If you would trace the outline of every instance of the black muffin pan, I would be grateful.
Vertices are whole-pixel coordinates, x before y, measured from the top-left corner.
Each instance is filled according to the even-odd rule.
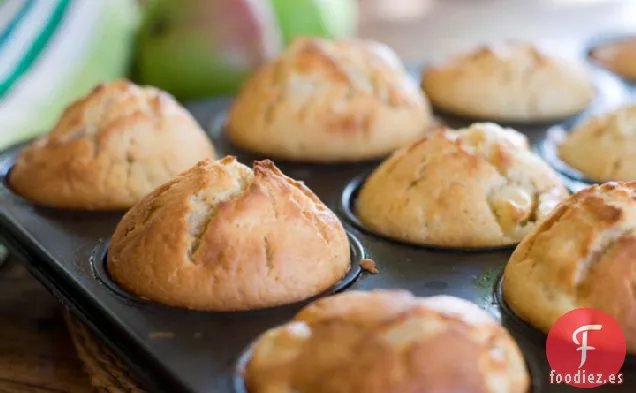
[[[123,290],[109,278],[105,265],[108,242],[122,213],[73,212],[35,206],[12,192],[4,180],[0,185],[0,240],[22,259],[33,274],[124,361],[145,388],[154,392],[198,392],[238,393],[244,391],[240,369],[248,357],[250,344],[267,329],[285,323],[308,302],[250,312],[225,313],[197,312],[163,306],[136,297]],[[419,296],[452,295],[470,300],[489,312],[509,329],[523,350],[533,381],[533,393],[575,391],[566,385],[549,385],[549,368],[545,355],[545,337],[515,316],[499,299],[497,279],[515,246],[490,249],[461,249],[417,246],[389,240],[366,229],[355,216],[355,197],[361,183],[380,161],[351,164],[318,165],[275,161],[287,176],[303,181],[340,216],[349,234],[352,245],[352,271],[343,281],[322,296],[348,290],[407,289]],[[230,98],[194,103],[187,107],[208,131],[219,154],[232,154],[248,165],[258,157],[235,149],[223,138],[223,127]],[[600,71],[595,73],[599,97],[587,112],[563,124],[568,125],[623,99],[627,89],[616,79]],[[516,128],[528,135],[534,147],[541,146],[549,126],[527,124]],[[625,368],[625,384],[598,388],[600,392],[633,392],[636,388],[636,372]],[[0,153],[0,175],[6,179],[19,146]],[[380,274],[372,274],[360,270],[358,265],[361,258],[372,258],[376,263]],[[442,116],[442,121],[452,127],[466,127],[471,121]],[[570,177],[564,176],[571,188],[577,188]]]
[[[4,266],[8,257],[8,252],[3,248],[5,247],[0,245],[0,270]]]

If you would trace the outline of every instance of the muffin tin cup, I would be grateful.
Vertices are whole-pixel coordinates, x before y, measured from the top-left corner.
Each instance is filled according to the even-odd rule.
[[[502,325],[511,331],[514,331],[521,335],[534,345],[540,348],[544,349],[546,344],[547,334],[532,325],[521,318],[506,302],[503,293],[503,272],[497,278],[494,288],[494,296],[502,312],[501,319]],[[636,355],[631,355],[627,354],[625,360],[623,367],[623,371],[636,371]]]
[[[238,359],[236,363],[234,379],[234,393],[249,393],[245,379],[245,375],[246,369],[251,359],[256,342],[252,342],[241,354]]]
[[[248,165],[253,161],[266,160],[271,160],[279,167],[292,168],[300,171],[304,170],[309,171],[325,171],[333,170],[337,171],[343,167],[365,167],[369,165],[377,165],[389,155],[373,159],[354,161],[332,162],[311,161],[291,160],[273,155],[267,155],[246,150],[233,144],[226,136],[227,128],[227,113],[214,113],[205,123],[208,127],[208,133],[218,150],[219,147],[225,154],[240,157],[242,162]]]
[[[432,108],[437,118],[441,120],[444,125],[456,129],[464,128],[474,123],[495,123],[507,128],[511,128],[527,134],[530,139],[535,139],[536,130],[543,130],[556,125],[570,126],[593,114],[603,112],[609,108],[614,107],[628,100],[631,94],[631,87],[629,83],[618,79],[610,72],[596,65],[590,72],[596,96],[588,106],[576,113],[570,115],[546,119],[521,121],[491,118],[480,116],[465,115],[432,106]]]
[[[563,177],[564,181],[571,192],[576,192],[595,184],[599,184],[600,182],[588,178],[582,173],[569,165],[560,159],[558,150],[560,145],[569,131],[564,126],[553,126],[547,130],[545,138],[539,145],[536,150],[541,157],[546,162]]]
[[[502,325],[509,329],[517,331],[523,335],[527,340],[540,347],[545,347],[547,336],[541,331],[526,322],[515,313],[504,300],[503,293],[503,273],[498,275],[494,288],[494,296],[502,312],[501,317]]]
[[[625,81],[607,70],[595,65],[596,70],[591,73],[595,77],[597,89],[600,93],[596,103],[589,108],[580,116],[574,120],[552,125],[541,132],[540,137],[533,139],[534,150],[552,167],[561,175],[566,185],[572,192],[576,192],[595,184],[599,184],[605,182],[589,178],[580,171],[572,167],[561,159],[558,152],[559,146],[567,136],[576,126],[584,123],[594,116],[603,114],[619,108],[624,105],[632,104],[636,90],[636,86]],[[613,35],[598,38],[587,45],[583,54],[589,58],[590,51],[602,44],[611,42],[622,37]]]
[[[250,393],[247,387],[245,376],[246,370],[251,358],[256,341],[254,341],[241,353],[236,362],[235,368],[235,372],[233,380],[233,393]],[[524,357],[527,371],[528,370],[530,381],[530,390],[526,393],[543,393],[548,391],[542,378],[541,379],[542,369],[541,364],[533,357]]]
[[[9,256],[7,251],[6,251],[5,247],[1,242],[0,245],[0,272],[4,266],[5,266]]]
[[[462,128],[474,123],[496,123],[506,128],[510,128],[521,131],[549,127],[556,124],[561,124],[574,122],[584,114],[584,110],[578,113],[572,115],[542,120],[529,120],[524,122],[504,119],[498,120],[490,118],[465,115],[454,113],[437,108],[434,108],[434,113],[443,120],[446,125],[451,128]]]
[[[54,207],[38,204],[29,200],[15,191],[9,181],[11,171],[15,165],[16,155],[10,154],[0,161],[0,184],[2,184],[2,192],[20,204],[29,205],[38,210],[43,214],[48,215],[57,216],[64,215],[72,218],[79,219],[83,218],[90,219],[97,217],[120,216],[128,209],[112,209],[88,210]],[[27,145],[30,141],[9,148],[4,152],[18,152],[22,147]]]
[[[3,181],[0,185],[0,237],[16,255],[21,256],[29,270],[88,325],[121,359],[149,391],[166,392],[237,392],[237,370],[252,344],[264,331],[287,322],[302,308],[303,303],[252,312],[227,313],[199,312],[161,306],[132,296],[110,280],[105,269],[104,260],[107,244],[122,214],[85,213],[71,214],[61,209],[40,209],[14,193]],[[507,324],[509,313],[498,300],[493,287],[513,248],[479,250],[405,244],[371,232],[358,220],[352,207],[356,190],[364,179],[381,161],[340,164],[323,164],[276,161],[277,166],[288,176],[303,182],[340,217],[347,232],[358,241],[360,258],[370,258],[376,262],[379,274],[362,273],[342,290],[406,289],[418,296],[451,295],[471,300]],[[207,128],[219,156],[233,155],[247,165],[260,156],[239,150],[225,139],[222,131],[229,98],[191,103],[189,108],[200,123]],[[573,391],[565,385],[549,385],[547,381],[549,370],[544,351],[528,331],[519,333],[518,329],[510,329],[524,354],[533,378],[533,392],[565,393]],[[521,128],[536,149],[546,138],[546,127]],[[624,385],[611,387],[611,392],[633,392],[636,388],[636,372],[626,374]],[[16,148],[0,153],[1,173],[6,175],[16,154]],[[606,93],[595,104],[594,112],[599,110]]]
[[[165,308],[189,312],[202,312],[209,313],[218,311],[209,311],[187,310],[178,307],[165,305],[136,295],[123,288],[110,276],[107,266],[107,257],[109,241],[100,241],[90,258],[90,263],[94,279],[104,286],[116,296],[120,297],[124,301],[141,307],[160,308]],[[298,305],[303,305],[314,301],[322,297],[333,295],[345,290],[357,280],[362,272],[361,262],[365,257],[365,252],[359,240],[352,233],[347,232],[350,245],[350,267],[347,273],[336,283],[330,288],[320,294],[305,299],[296,303]],[[238,312],[248,312],[266,311],[274,308],[291,306],[295,303],[283,304],[283,305]],[[224,311],[220,313],[235,313],[235,311]]]
[[[559,146],[565,139],[568,133],[568,132],[564,127],[556,126],[548,129],[545,140],[542,143],[540,147],[540,154],[544,160],[560,173],[570,179],[585,184],[590,184],[599,183],[588,178],[583,174],[560,159],[559,152]]]
[[[548,129],[544,140],[539,145],[536,150],[543,160],[547,162],[554,169],[561,174],[566,184],[571,192],[576,192],[596,184],[600,184],[613,180],[602,181],[589,178],[580,171],[572,167],[562,160],[559,155],[559,146],[563,141],[571,130],[561,126],[555,126]]]
[[[471,252],[492,252],[509,250],[513,250],[516,246],[516,244],[503,245],[497,246],[469,247],[440,245],[431,243],[413,243],[398,239],[379,233],[368,226],[357,216],[355,206],[359,191],[370,174],[366,174],[355,178],[347,184],[342,193],[339,207],[341,215],[353,225],[360,230],[366,233],[389,242],[404,246],[427,249],[435,251],[458,252],[470,253]]]

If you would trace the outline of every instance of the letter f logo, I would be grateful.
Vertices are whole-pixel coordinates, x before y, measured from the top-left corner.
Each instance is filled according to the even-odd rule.
[[[577,351],[581,351],[581,362],[578,368],[580,369],[586,362],[586,354],[588,350],[595,350],[595,348],[587,345],[588,339],[588,331],[593,330],[601,330],[602,325],[586,325],[582,326],[575,330],[572,336],[572,341],[576,344],[581,346],[577,348]],[[580,343],[577,337],[579,333],[582,333],[582,339]]]

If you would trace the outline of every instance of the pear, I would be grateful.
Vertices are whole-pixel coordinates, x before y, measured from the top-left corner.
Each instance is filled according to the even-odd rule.
[[[151,0],[146,5],[144,19],[139,33],[137,57],[135,73],[139,82],[156,86],[171,93],[181,100],[201,98],[213,94],[231,93],[250,70],[266,59],[265,41],[274,37],[264,37],[264,33],[259,24],[259,17],[248,0]]]
[[[145,5],[145,14],[139,34],[134,78],[138,83],[156,86],[173,94],[179,100],[194,100],[216,95],[232,94],[237,90],[248,75],[261,65],[280,53],[293,36],[306,35],[329,37],[341,37],[353,34],[357,23],[357,0],[148,0]]]

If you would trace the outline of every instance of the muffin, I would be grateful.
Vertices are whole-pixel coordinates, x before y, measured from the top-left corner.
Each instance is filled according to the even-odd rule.
[[[337,217],[304,185],[285,176],[269,161],[256,161],[251,169],[229,156],[219,161],[203,161],[153,191],[127,212],[115,230],[108,252],[107,270],[114,281],[124,289],[142,298],[170,306],[207,311],[241,311],[293,303],[322,293],[343,278],[350,268],[350,250],[348,237]]]
[[[386,155],[423,134],[432,121],[427,101],[419,90],[416,82],[408,76],[396,54],[388,47],[373,41],[346,39],[333,41],[316,38],[298,38],[292,42],[281,57],[261,68],[244,84],[229,113],[226,130],[227,137],[236,146],[255,153],[289,161],[340,162],[376,159]]]
[[[446,296],[418,298],[405,291],[387,290],[376,290],[371,292],[352,291],[319,300],[300,311],[293,320],[286,324],[269,330],[256,340],[244,372],[245,384],[249,393],[299,392],[308,393],[346,393],[353,392],[376,393],[404,393],[411,392],[432,393],[471,392],[490,393],[528,393],[530,384],[524,360],[516,344],[504,328],[497,324],[487,313],[468,301]]]
[[[576,127],[567,136],[558,148],[560,159],[569,166],[577,170],[590,180],[601,182],[615,180],[623,181],[636,180],[636,149],[636,104],[615,110],[606,114],[596,116]]]
[[[76,101],[65,110],[52,132],[34,141],[19,153],[9,176],[9,182],[14,191],[35,203],[46,206],[82,210],[123,210],[129,208],[156,187],[202,160],[214,157],[214,148],[193,117],[169,95],[152,87],[137,86],[121,79],[107,84],[99,85],[85,97]]]
[[[444,62],[425,69],[422,75],[422,87],[434,107],[442,111],[464,116],[491,121],[523,123],[532,122],[545,122],[568,117],[583,111],[595,98],[595,90],[581,65],[551,56],[530,44],[517,42],[488,47],[480,47],[470,52],[455,56]]]
[[[628,352],[636,354],[636,307],[634,301],[634,289],[636,285],[636,261],[634,257],[636,248],[636,182],[613,182],[593,186],[575,194],[561,204],[528,235],[513,253],[505,269],[503,279],[503,291],[504,299],[514,312],[530,324],[547,334],[552,326],[563,314],[578,308],[594,308],[604,311],[616,320],[624,332]]]
[[[364,224],[376,232],[396,239],[416,244],[463,247],[481,247],[511,245],[518,242],[534,227],[537,220],[544,216],[569,194],[559,175],[529,149],[527,138],[517,131],[488,123],[477,123],[464,130],[439,130],[396,152],[379,166],[368,178],[360,189],[355,206],[357,215]]]
[[[632,82],[636,82],[636,37],[599,46],[591,51],[590,55],[598,64],[625,79]]]

